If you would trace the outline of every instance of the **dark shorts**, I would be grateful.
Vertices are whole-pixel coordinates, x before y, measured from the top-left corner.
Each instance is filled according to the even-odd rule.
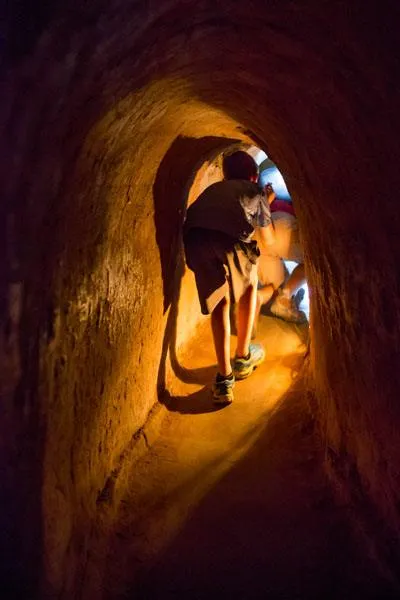
[[[252,241],[248,243],[241,242],[221,232],[204,229],[191,229],[184,237],[185,252],[187,265],[194,272],[201,308],[202,314],[210,314],[221,300],[226,296],[230,295],[232,301],[237,302],[251,285],[257,285],[257,263],[259,252],[256,241]]]

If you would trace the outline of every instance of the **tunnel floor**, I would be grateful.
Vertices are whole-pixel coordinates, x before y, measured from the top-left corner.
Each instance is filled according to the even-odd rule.
[[[306,330],[270,317],[261,316],[257,337],[267,348],[267,361],[247,380],[236,383],[234,404],[214,411],[207,385],[215,372],[211,339],[208,327],[201,331],[185,360],[189,383],[181,383],[181,392],[170,400],[160,436],[144,457],[135,463],[130,476],[129,491],[121,506],[117,529],[110,543],[104,587],[106,598],[164,599],[169,598],[202,599],[223,598],[238,599],[369,598],[382,597],[382,583],[366,556],[357,547],[349,526],[346,506],[336,506],[322,469],[323,451],[314,432],[312,421],[305,407],[306,398],[299,384],[293,383],[304,359]]]

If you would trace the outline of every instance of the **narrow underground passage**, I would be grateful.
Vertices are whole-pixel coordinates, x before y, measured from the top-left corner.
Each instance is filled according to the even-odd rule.
[[[2,60],[1,165],[2,190],[1,341],[1,578],[3,593],[13,598],[92,598],[138,594],[157,597],[162,586],[190,596],[193,588],[211,596],[212,580],[222,582],[233,594],[308,597],[344,597],[389,597],[390,587],[398,589],[400,520],[399,305],[400,215],[395,191],[399,188],[398,10],[392,1],[368,2],[358,12],[334,1],[252,2],[252,10],[237,0],[189,2],[95,1],[71,8],[54,1],[22,18],[26,3],[20,2],[5,17]],[[263,418],[256,410],[258,400],[245,402],[246,381],[230,410],[185,414],[186,398],[195,395],[200,405],[212,358],[201,354],[211,343],[191,307],[197,302],[178,249],[185,201],[204,164],[235,143],[256,144],[270,154],[286,178],[301,225],[312,299],[310,352],[293,387],[286,390],[301,362],[280,358],[253,375],[260,388],[271,386]],[[184,351],[195,331],[193,366]],[[226,413],[238,416],[231,431]],[[183,554],[190,568],[179,570]],[[195,471],[212,462],[206,473]],[[263,317],[259,336],[268,322]]]
[[[264,310],[259,318],[257,337],[267,349],[267,359],[253,376],[236,387],[234,403],[224,410],[213,407],[210,386],[216,370],[209,318],[200,315],[193,274],[186,268],[177,282],[171,314],[175,320],[168,348],[173,380],[160,388],[160,399],[169,412],[160,426],[161,433],[144,457],[137,462],[128,477],[127,488],[108,550],[104,583],[107,598],[215,598],[330,598],[357,597],[372,598],[391,593],[390,588],[354,534],[345,511],[337,506],[323,469],[323,449],[307,404],[304,379],[305,356],[309,340],[308,324],[298,325],[280,320]],[[222,178],[221,154],[206,161],[192,179],[188,199],[189,205],[207,186]],[[177,339],[177,330],[184,336],[185,343]],[[281,195],[287,195],[287,189],[282,185]],[[233,335],[231,347],[236,347]]]

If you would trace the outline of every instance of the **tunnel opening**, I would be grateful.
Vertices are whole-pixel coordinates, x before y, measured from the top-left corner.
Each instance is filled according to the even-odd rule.
[[[193,370],[190,364],[177,358],[169,371],[167,356],[173,337],[178,336],[172,347],[183,349],[196,327],[189,324],[197,317],[193,312],[178,309],[187,292],[179,294],[182,289],[183,263],[179,248],[179,233],[183,216],[182,206],[188,195],[197,193],[208,182],[207,170],[212,160],[234,144],[254,144],[254,139],[243,140],[243,128],[235,122],[226,127],[226,117],[217,112],[223,137],[214,136],[214,124],[208,124],[211,115],[204,113],[201,125],[208,135],[190,136],[191,124],[185,136],[179,138],[159,154],[160,167],[147,172],[143,156],[139,154],[111,185],[112,195],[120,211],[113,214],[112,206],[100,186],[107,177],[114,177],[112,169],[122,161],[112,146],[113,130],[109,131],[110,145],[101,138],[105,130],[99,124],[99,138],[91,141],[107,154],[99,165],[94,151],[92,155],[99,184],[99,204],[92,203],[82,208],[90,214],[93,209],[100,225],[97,231],[82,221],[78,224],[78,237],[96,251],[85,266],[92,273],[105,270],[106,276],[93,304],[88,301],[95,289],[78,265],[85,254],[84,244],[68,248],[67,258],[73,273],[77,268],[78,276],[64,314],[56,319],[52,337],[52,347],[57,344],[63,327],[80,323],[84,347],[83,357],[88,361],[94,338],[102,338],[99,355],[106,371],[111,363],[108,382],[106,377],[98,381],[100,398],[105,398],[110,391],[117,390],[112,406],[103,406],[97,402],[94,410],[84,404],[85,390],[79,391],[79,377],[74,376],[73,394],[81,394],[73,407],[79,418],[72,456],[74,478],[81,479],[81,498],[90,498],[94,491],[99,506],[115,506],[124,495],[127,484],[123,470],[111,489],[107,484],[119,460],[131,447],[132,430],[135,438],[145,422],[149,411],[157,400],[157,395],[148,393],[153,387],[150,375],[144,382],[135,376],[134,381],[145,398],[141,405],[133,407],[129,403],[130,393],[127,379],[123,374],[127,364],[140,364],[150,360],[158,369],[158,394],[168,392],[168,407],[174,412],[208,412],[209,401],[204,399],[204,390],[194,391],[188,395],[181,383],[204,387],[211,376],[201,361]],[[79,530],[70,534],[66,525],[64,543],[47,539],[48,549],[56,542],[57,550],[52,557],[54,585],[62,576],[59,569],[66,552],[73,566],[69,579],[70,585],[83,576],[79,562],[84,545],[90,545],[91,529],[99,518],[89,503],[84,508],[87,517],[80,516]],[[141,305],[137,298],[142,294],[147,296],[152,310],[162,314],[168,325],[157,332],[148,317],[139,324],[148,331],[146,337],[141,334],[128,311],[140,311]],[[130,174],[133,169],[141,173],[144,168],[144,190],[151,190],[154,197],[153,221],[151,209],[143,211]],[[130,256],[135,256],[133,286],[134,303],[127,304],[117,296],[117,286],[128,277]],[[279,390],[275,401],[290,384],[292,365],[286,365],[282,372],[271,370],[271,380],[266,384]],[[70,366],[62,358],[67,351],[66,347],[55,357],[56,386],[66,382]],[[164,336],[160,363],[146,348],[144,337],[156,340],[162,331]],[[50,429],[50,435],[57,439],[61,430],[65,436],[65,415],[54,414],[55,422]],[[144,224],[145,219],[155,226],[155,243],[153,247],[159,261],[150,256],[148,242],[152,235]],[[130,344],[125,335],[131,326],[141,340],[134,344],[134,352],[127,351]],[[287,336],[288,344],[284,355],[297,354],[298,337]],[[79,213],[75,206],[65,214],[66,219],[65,232],[72,226]],[[79,464],[81,451],[85,446],[93,453],[88,464]],[[118,432],[111,416],[121,409],[125,410]],[[118,240],[122,237],[128,240],[125,257],[121,255]],[[161,269],[162,294],[154,283],[154,274]],[[125,325],[116,331],[109,330],[111,317]],[[57,511],[64,512],[66,501],[57,495]],[[150,263],[151,278],[145,278],[141,264]],[[109,240],[111,251],[104,252],[103,240]],[[135,223],[133,233],[125,223]],[[84,169],[90,172],[93,165],[89,163]],[[199,128],[198,115],[192,119]],[[57,454],[47,459],[56,462]],[[191,298],[196,305],[192,285]],[[71,339],[71,345],[76,346],[76,339]],[[96,333],[91,339],[90,328]],[[90,586],[90,576],[85,585]],[[50,490],[53,483],[47,482]]]
[[[185,266],[182,237],[183,225],[187,209],[205,189],[214,183],[223,179],[222,167],[223,157],[239,149],[244,150],[254,157],[259,164],[264,163],[264,168],[260,169],[260,184],[268,177],[278,183],[278,191],[277,198],[284,198],[287,202],[291,200],[282,176],[273,162],[267,158],[265,151],[254,145],[252,140],[244,140],[210,137],[195,139],[179,137],[175,140],[161,162],[153,188],[155,207],[154,220],[162,270],[164,301],[164,313],[168,312],[158,377],[158,389],[159,399],[168,406],[174,405],[173,392],[176,388],[175,377],[182,382],[196,382],[196,376],[192,372],[186,358],[191,355],[190,345],[195,344],[198,331],[210,326],[207,317],[201,314],[193,273]],[[282,280],[278,281],[277,286],[284,283],[283,272],[286,278],[296,265],[282,259]],[[300,327],[299,346],[307,342],[307,327]],[[300,309],[309,310],[308,289]],[[289,353],[296,337],[296,327],[290,343],[283,343]],[[235,316],[232,310],[232,326],[235,331]],[[213,365],[208,365],[207,373],[213,373]],[[186,164],[182,161],[182,157],[189,157]],[[269,170],[264,169],[267,160]],[[191,410],[197,411],[194,405]],[[193,162],[193,152],[196,158]]]

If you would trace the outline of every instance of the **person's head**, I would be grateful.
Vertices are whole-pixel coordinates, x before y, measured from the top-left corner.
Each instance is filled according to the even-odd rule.
[[[257,164],[251,156],[244,151],[239,150],[227,155],[223,156],[223,175],[226,180],[238,179],[247,180],[254,182],[257,182],[258,178],[258,168]]]

